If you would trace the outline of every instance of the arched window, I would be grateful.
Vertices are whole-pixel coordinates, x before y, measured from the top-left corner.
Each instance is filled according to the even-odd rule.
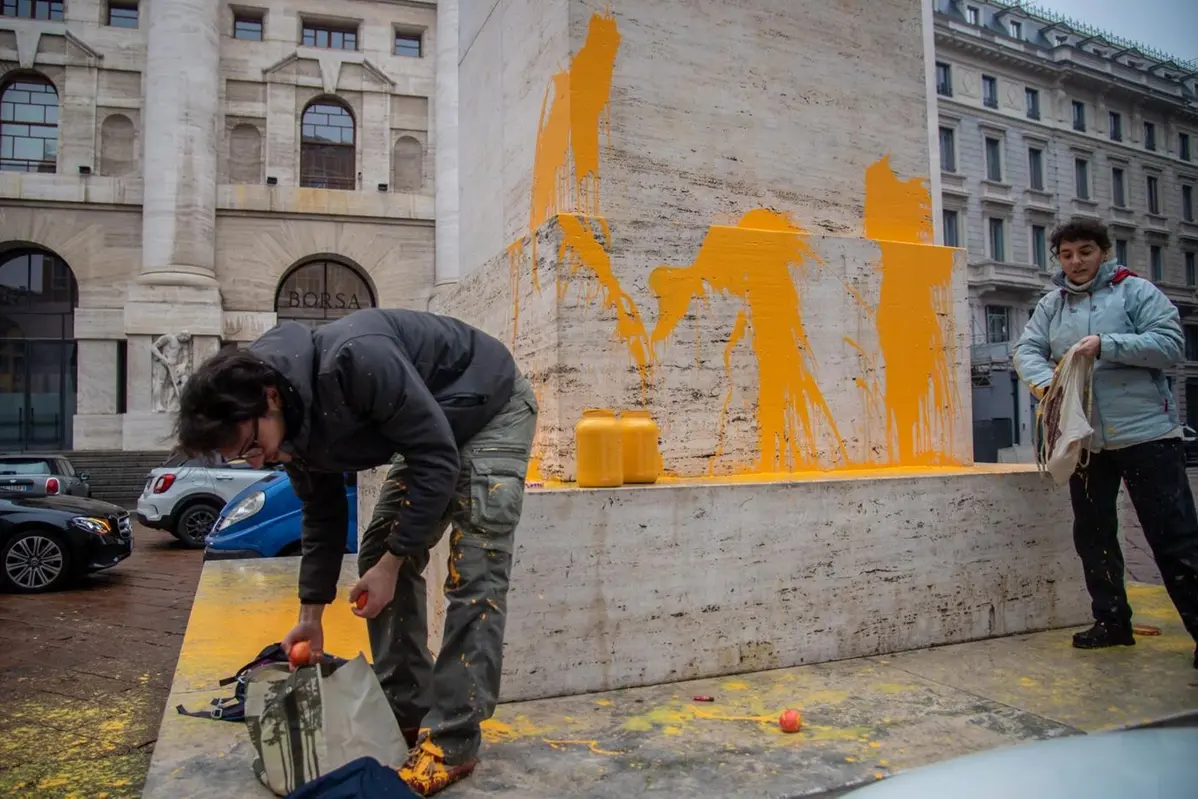
[[[356,189],[355,127],[353,118],[347,108],[336,100],[325,99],[315,101],[305,108],[301,122],[301,148],[300,185],[304,187],[349,190]]]
[[[53,84],[39,75],[25,75],[8,82],[0,93],[0,171],[54,173],[56,169],[58,139],[59,99]]]
[[[280,282],[276,298],[276,310],[279,321],[291,320],[314,326],[346,315],[362,308],[376,307],[376,300],[369,283],[357,269],[341,261],[328,259],[306,261],[288,271]]]

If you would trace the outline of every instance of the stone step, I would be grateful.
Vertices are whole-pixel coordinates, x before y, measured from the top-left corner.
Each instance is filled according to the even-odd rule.
[[[158,451],[120,451],[86,450],[67,453],[76,470],[88,472],[93,497],[127,507],[134,507],[150,470],[159,466],[167,459],[169,453]]]

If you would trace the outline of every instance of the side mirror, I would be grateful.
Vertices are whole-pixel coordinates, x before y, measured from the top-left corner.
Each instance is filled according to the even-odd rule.
[[[81,481],[86,482],[90,481],[90,476],[89,472],[85,471],[77,471],[77,476]]]

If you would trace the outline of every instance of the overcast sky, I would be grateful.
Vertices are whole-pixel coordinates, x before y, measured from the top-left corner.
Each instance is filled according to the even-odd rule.
[[[1198,0],[1036,0],[1036,4],[1120,36],[1158,48],[1176,57],[1198,61]]]

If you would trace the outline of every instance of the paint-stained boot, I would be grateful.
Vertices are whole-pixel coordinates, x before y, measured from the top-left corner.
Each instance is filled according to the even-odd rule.
[[[1130,626],[1111,624],[1103,622],[1098,622],[1088,630],[1077,633],[1073,636],[1073,647],[1081,649],[1095,649],[1119,646],[1134,646],[1135,642],[1133,631]]]
[[[472,757],[462,764],[447,764],[442,749],[425,738],[410,754],[407,761],[398,774],[414,792],[424,797],[434,795],[454,783],[470,775],[477,765],[477,759]]]

